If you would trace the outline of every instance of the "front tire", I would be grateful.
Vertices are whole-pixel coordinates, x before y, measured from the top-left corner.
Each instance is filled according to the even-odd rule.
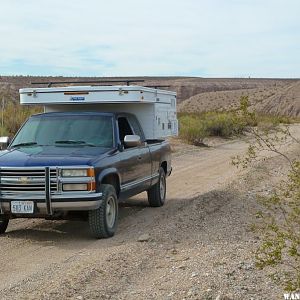
[[[118,216],[118,202],[116,192],[114,186],[107,184],[101,184],[100,193],[101,191],[103,195],[103,199],[99,208],[98,209],[89,211],[89,225],[92,236],[98,239],[111,237],[115,234],[117,226]]]
[[[0,215],[0,234],[4,234],[5,233],[8,226],[9,220],[9,218],[4,215]]]
[[[164,170],[161,166],[159,172],[159,179],[157,183],[151,187],[148,191],[148,201],[150,206],[153,207],[160,207],[164,205],[166,197],[166,175]]]

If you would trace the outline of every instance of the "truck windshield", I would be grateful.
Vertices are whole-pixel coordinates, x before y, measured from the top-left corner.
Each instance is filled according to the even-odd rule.
[[[74,115],[43,115],[31,117],[21,129],[12,143],[11,147],[46,146],[62,146],[66,145],[71,146],[88,146],[109,148],[113,148],[113,135],[112,118],[108,116],[75,115]]]

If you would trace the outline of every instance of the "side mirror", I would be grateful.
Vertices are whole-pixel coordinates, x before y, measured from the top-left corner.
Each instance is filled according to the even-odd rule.
[[[1,150],[5,150],[8,146],[10,142],[10,138],[6,136],[4,137],[0,137],[0,146]]]
[[[140,136],[136,135],[126,135],[124,139],[124,143],[125,147],[129,147],[128,148],[132,147],[136,147],[141,145],[141,140]]]

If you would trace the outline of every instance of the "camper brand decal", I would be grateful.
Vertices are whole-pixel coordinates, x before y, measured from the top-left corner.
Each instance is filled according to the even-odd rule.
[[[79,96],[73,96],[69,99],[72,101],[84,101],[85,99],[85,97]]]

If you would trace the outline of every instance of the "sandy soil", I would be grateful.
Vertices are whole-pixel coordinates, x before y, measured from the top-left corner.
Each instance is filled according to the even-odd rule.
[[[245,141],[223,141],[210,148],[199,148],[179,143],[175,144],[173,162],[174,172],[168,180],[168,201],[163,208],[149,208],[144,193],[120,206],[120,218],[118,232],[114,238],[103,240],[93,240],[89,236],[87,223],[76,221],[15,220],[10,223],[7,234],[0,237],[1,256],[0,291],[1,299],[206,299],[267,299],[282,299],[282,291],[274,285],[267,276],[269,272],[256,270],[253,261],[253,252],[256,248],[258,240],[249,230],[257,205],[255,198],[255,192],[269,193],[272,188],[271,183],[279,180],[286,169],[286,163],[281,157],[274,156],[247,171],[240,171],[231,165],[231,157],[245,152],[247,147]],[[292,155],[299,155],[299,146],[292,143],[283,148]],[[262,175],[265,168],[273,172],[273,177]],[[300,127],[295,125],[294,132],[300,137]],[[145,242],[138,242],[142,234],[146,235]]]

